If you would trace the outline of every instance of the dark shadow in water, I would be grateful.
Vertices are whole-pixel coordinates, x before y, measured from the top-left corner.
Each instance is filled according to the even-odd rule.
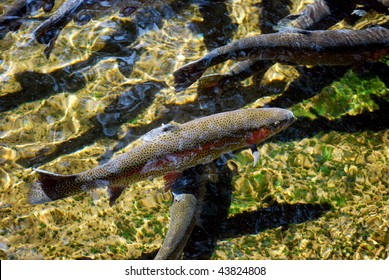
[[[182,14],[191,4],[199,5],[199,10],[202,16],[202,21],[194,21],[188,26],[192,32],[203,35],[204,43],[207,49],[211,50],[226,44],[230,42],[233,35],[237,28],[237,25],[232,22],[226,5],[224,0],[220,0],[216,1],[212,0],[193,0],[179,1],[180,0],[170,3],[170,7],[178,14]]]
[[[203,20],[199,22],[193,22],[189,27],[193,32],[201,34],[204,36],[204,43],[206,47],[209,51],[213,49],[229,43],[230,42],[234,32],[237,30],[237,25],[233,23],[230,17],[226,6],[225,1],[197,0],[193,2],[198,5]]]
[[[95,65],[101,60],[113,57],[117,59],[120,71],[127,76],[132,72],[132,67],[138,59],[139,55],[143,52],[143,49],[134,50],[128,47],[135,40],[137,31],[137,26],[130,22],[118,22],[119,30],[110,36],[105,43],[104,47],[90,56],[85,60],[74,63],[55,70],[49,73],[40,73],[29,71],[18,73],[14,76],[22,88],[20,91],[8,94],[0,97],[0,112],[8,111],[22,104],[48,98],[52,95],[63,92],[75,92],[82,89],[86,86],[86,81],[82,71]]]
[[[56,70],[48,74],[28,71],[15,74],[15,78],[22,88],[20,91],[1,96],[0,97],[0,112],[11,110],[22,104],[38,100],[47,98],[54,94],[62,92],[75,92],[86,86],[86,82],[84,77],[82,74],[71,71],[65,68]]]
[[[243,105],[253,102],[259,98],[265,96],[269,96],[283,92],[281,96],[267,104],[270,107],[280,107],[287,108],[304,100],[310,98],[318,93],[325,87],[342,77],[347,71],[349,67],[340,66],[336,67],[322,66],[317,66],[310,68],[300,66],[296,68],[300,76],[289,85],[285,92],[284,89],[286,85],[285,82],[277,81],[265,84],[261,84],[263,76],[268,68],[261,69],[253,75],[253,85],[244,87],[240,83],[230,84],[223,89],[222,93],[213,92],[208,89],[206,91],[198,90],[199,98],[204,102],[211,102],[216,99],[225,100],[233,99],[233,104],[239,105]],[[266,67],[270,66],[270,63],[265,62],[261,62],[257,64]],[[226,106],[219,102],[220,106]]]
[[[268,106],[273,107],[282,107],[287,108],[306,100],[321,92],[323,88],[330,85],[345,75],[352,67],[348,66],[316,66],[311,68],[307,68],[303,66],[299,66],[297,69],[299,73],[299,78],[295,80],[289,85],[287,90],[283,92],[282,96],[268,103]],[[380,62],[376,62],[378,63],[366,64],[366,69],[367,73],[358,75],[362,79],[377,76],[388,88],[389,84],[389,74],[388,76],[389,66]],[[270,83],[269,87],[272,87]]]
[[[290,225],[302,223],[318,219],[331,209],[331,205],[326,203],[320,204],[279,204],[272,201],[271,206],[264,208],[260,208],[254,211],[246,211],[227,218],[232,198],[232,194],[233,188],[231,182],[232,178],[235,174],[235,171],[230,169],[226,164],[228,157],[223,157],[211,163],[216,173],[207,179],[207,189],[198,223],[193,230],[191,235],[184,250],[184,259],[210,259],[219,240],[247,235],[258,234],[269,229],[280,227],[286,231]],[[144,254],[138,259],[153,259],[158,250]],[[192,176],[199,176],[195,171]]]
[[[288,86],[287,90],[283,92],[282,96],[268,103],[268,107],[282,107],[287,108],[292,106],[312,97],[317,94],[321,92],[325,87],[330,85],[341,77],[348,71],[350,67],[344,66],[317,66],[309,68],[303,66],[299,66],[295,69],[297,69],[299,73],[299,77],[295,80]],[[271,83],[269,86],[271,87]]]
[[[235,87],[239,87],[239,82],[253,75],[253,80],[256,81],[258,87],[264,73],[275,63],[257,60],[253,57],[244,62],[238,63],[231,68],[231,72],[226,74],[217,75],[219,78],[212,77],[208,78],[203,76],[199,81],[199,85],[198,90],[199,94],[214,92],[219,94],[227,91]],[[330,15],[325,16],[313,25],[305,25],[300,22],[300,28],[314,30],[327,29],[342,20],[346,20],[351,25],[355,24],[360,18],[357,14],[353,12],[357,7],[355,2],[362,2],[365,6],[358,7],[367,11],[372,8],[380,12],[388,14],[388,8],[375,1],[364,1],[324,0],[330,11]],[[291,5],[290,1],[284,0],[278,1],[262,1],[260,5],[261,21],[260,23],[262,34],[277,32],[278,23],[281,21],[285,22],[280,26],[290,23],[300,15],[289,15],[287,7]],[[380,77],[388,87],[389,79],[387,73],[388,68],[379,63],[377,63],[368,70]]]
[[[290,0],[264,0],[259,4],[260,16],[260,29],[262,34],[273,33],[276,31],[272,28],[277,25],[280,20],[285,17],[290,13],[290,8],[292,4]]]
[[[18,160],[17,163],[26,167],[31,167],[37,165],[41,165],[62,155],[71,153],[93,144],[97,140],[105,137],[116,138],[121,124],[128,122],[134,119],[149,106],[154,102],[155,95],[164,87],[166,87],[166,84],[161,82],[144,82],[130,87],[129,89],[120,94],[116,95],[102,113],[98,114],[90,119],[90,128],[82,134],[76,137],[68,139],[67,141],[59,143],[54,152],[48,153],[44,151],[38,152],[39,155],[33,158],[23,158]]]
[[[240,213],[228,219],[225,226],[226,230],[220,232],[219,238],[228,238],[252,234],[257,234],[266,230],[280,227],[284,230],[288,229],[290,225],[302,223],[318,219],[332,208],[330,204],[326,203],[318,204],[301,204],[303,203],[291,204],[283,203],[281,204],[275,203],[271,206],[266,208],[260,208],[255,211]]]
[[[329,120],[323,117],[319,117],[314,120],[307,118],[300,117],[294,122],[290,128],[273,137],[273,141],[292,141],[312,137],[319,133],[325,133],[330,131],[334,131],[352,133],[363,131],[372,131],[376,132],[389,129],[389,102],[382,98],[376,97],[372,97],[377,105],[379,106],[379,109],[372,112],[365,112],[354,116],[346,115],[338,119],[333,120]]]

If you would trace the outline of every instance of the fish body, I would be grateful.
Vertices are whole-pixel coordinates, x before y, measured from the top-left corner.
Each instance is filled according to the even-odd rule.
[[[232,43],[215,49],[210,52],[198,60],[189,63],[179,68],[173,73],[176,91],[182,91],[200,78],[207,68],[231,59],[245,59],[254,58],[266,61],[270,61],[303,65],[350,65],[361,62],[368,61],[375,61],[385,55],[389,54],[389,29],[381,27],[375,27],[363,30],[320,30],[316,31],[296,30],[291,30],[287,32],[281,32],[249,37],[238,40]]]
[[[206,174],[210,171],[209,165],[198,165],[183,171],[181,176],[175,180],[171,187],[171,191],[173,195],[173,202],[170,208],[170,224],[163,243],[155,258],[156,260],[169,259],[180,259],[182,252],[188,241],[195,225],[199,223],[199,218],[203,204],[203,200],[206,192],[207,178]]]
[[[199,201],[194,194],[186,193],[182,193],[184,194],[174,195],[174,199],[170,211],[170,223],[169,228],[164,241],[159,251],[155,258],[157,260],[175,259],[179,259],[180,256],[186,244],[195,225],[196,219],[196,213],[199,207]]]
[[[216,114],[196,119],[180,125],[166,125],[151,131],[144,136],[142,144],[119,156],[105,164],[77,174],[69,175],[61,175],[41,170],[36,170],[39,175],[39,180],[30,188],[29,197],[29,202],[33,204],[44,203],[74,195],[90,189],[107,187],[110,195],[110,204],[112,205],[126,187],[135,182],[170,174],[177,174],[193,166],[210,162],[226,153],[250,146],[256,145],[289,126],[295,119],[292,112],[284,109],[274,108],[264,108],[262,109],[244,109]]]

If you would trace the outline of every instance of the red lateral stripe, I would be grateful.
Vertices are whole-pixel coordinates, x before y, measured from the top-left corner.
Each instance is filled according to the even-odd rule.
[[[254,131],[248,134],[247,141],[245,142],[249,145],[253,144],[257,144],[267,138],[271,132],[268,128],[261,128],[261,129]]]

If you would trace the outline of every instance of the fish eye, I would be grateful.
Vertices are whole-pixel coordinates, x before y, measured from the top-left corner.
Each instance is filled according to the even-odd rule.
[[[163,124],[161,128],[162,132],[166,132],[172,130],[172,129],[174,126],[170,124],[165,124],[167,125]]]

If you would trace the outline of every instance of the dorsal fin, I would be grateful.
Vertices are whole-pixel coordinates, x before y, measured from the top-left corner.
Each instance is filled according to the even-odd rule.
[[[288,26],[282,26],[277,28],[278,32],[283,33],[297,33],[307,35],[312,33],[312,31],[302,29],[294,27]]]
[[[164,134],[173,130],[178,129],[179,125],[177,124],[162,124],[162,126],[151,130],[141,137],[141,140],[144,142],[151,142],[156,138]]]
[[[127,186],[123,185],[110,185],[108,188],[109,201],[109,205],[112,207],[118,198],[122,193]]]

